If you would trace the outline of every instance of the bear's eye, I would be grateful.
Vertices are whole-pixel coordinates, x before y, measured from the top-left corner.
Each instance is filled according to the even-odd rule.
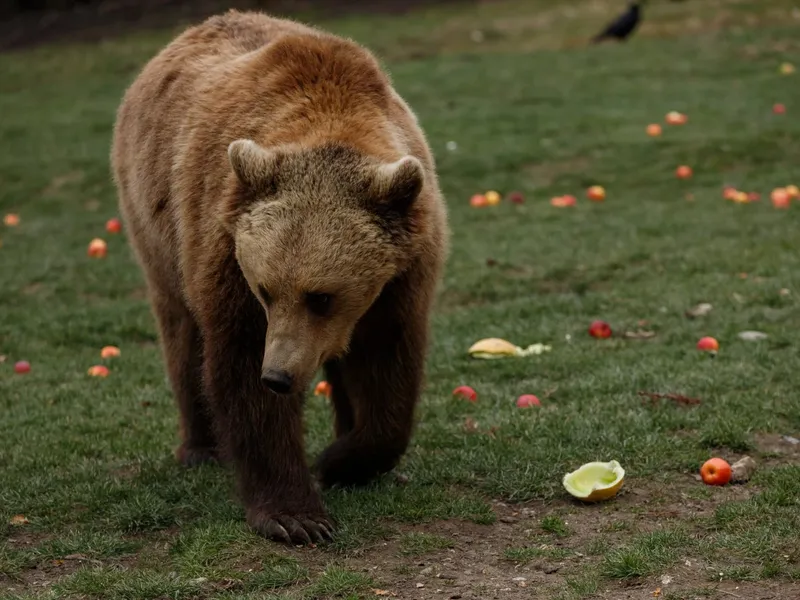
[[[319,316],[324,316],[328,314],[332,303],[332,299],[330,294],[322,293],[307,293],[305,297],[306,304],[311,312]]]
[[[269,304],[272,300],[272,299],[269,293],[264,286],[260,285],[258,287],[258,291],[262,301],[266,304]]]

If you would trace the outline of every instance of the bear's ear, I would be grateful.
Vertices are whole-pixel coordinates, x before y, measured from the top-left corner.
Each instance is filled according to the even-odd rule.
[[[267,150],[251,140],[245,139],[240,139],[231,143],[228,147],[228,156],[233,169],[239,180],[253,192],[260,194],[268,193],[274,190],[276,178],[282,157],[280,153]]]
[[[372,196],[379,202],[377,207],[380,213],[386,211],[397,214],[405,215],[419,195],[424,183],[424,170],[420,161],[415,157],[408,155],[397,161],[379,166],[376,170],[372,184]]]

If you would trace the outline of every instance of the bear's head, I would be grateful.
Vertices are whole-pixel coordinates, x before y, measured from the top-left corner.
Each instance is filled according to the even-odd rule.
[[[386,163],[339,144],[308,148],[287,145],[268,149],[249,139],[231,142],[228,153],[232,169],[232,192],[224,204],[223,219],[235,242],[237,261],[250,288],[266,311],[268,322],[261,377],[278,394],[304,391],[317,370],[327,361],[345,354],[356,324],[379,297],[385,286],[403,269],[410,253],[409,246],[419,221],[415,208],[425,180],[422,162],[410,155]]]

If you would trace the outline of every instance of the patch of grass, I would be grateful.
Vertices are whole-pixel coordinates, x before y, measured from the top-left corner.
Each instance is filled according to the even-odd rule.
[[[603,575],[611,578],[624,579],[651,575],[668,568],[675,562],[682,552],[688,551],[692,544],[692,540],[684,533],[680,531],[659,531],[637,536],[632,544],[611,550],[604,558],[601,569]]]
[[[566,523],[559,517],[551,515],[543,518],[540,523],[540,527],[544,532],[553,534],[559,537],[565,537],[569,535],[570,531]]]
[[[451,548],[455,545],[451,539],[438,535],[419,532],[411,532],[403,535],[399,541],[400,549],[400,553],[404,555],[418,556],[438,550]]]
[[[305,591],[303,597],[308,600],[315,600],[327,598],[350,598],[372,586],[373,582],[371,578],[363,574],[352,572],[340,567],[331,566]]]

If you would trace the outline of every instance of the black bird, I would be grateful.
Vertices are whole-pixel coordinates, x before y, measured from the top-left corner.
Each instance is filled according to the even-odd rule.
[[[634,31],[639,24],[641,19],[641,8],[644,3],[644,0],[630,3],[628,10],[611,23],[600,33],[592,39],[592,43],[597,43],[612,38],[623,41]]]

